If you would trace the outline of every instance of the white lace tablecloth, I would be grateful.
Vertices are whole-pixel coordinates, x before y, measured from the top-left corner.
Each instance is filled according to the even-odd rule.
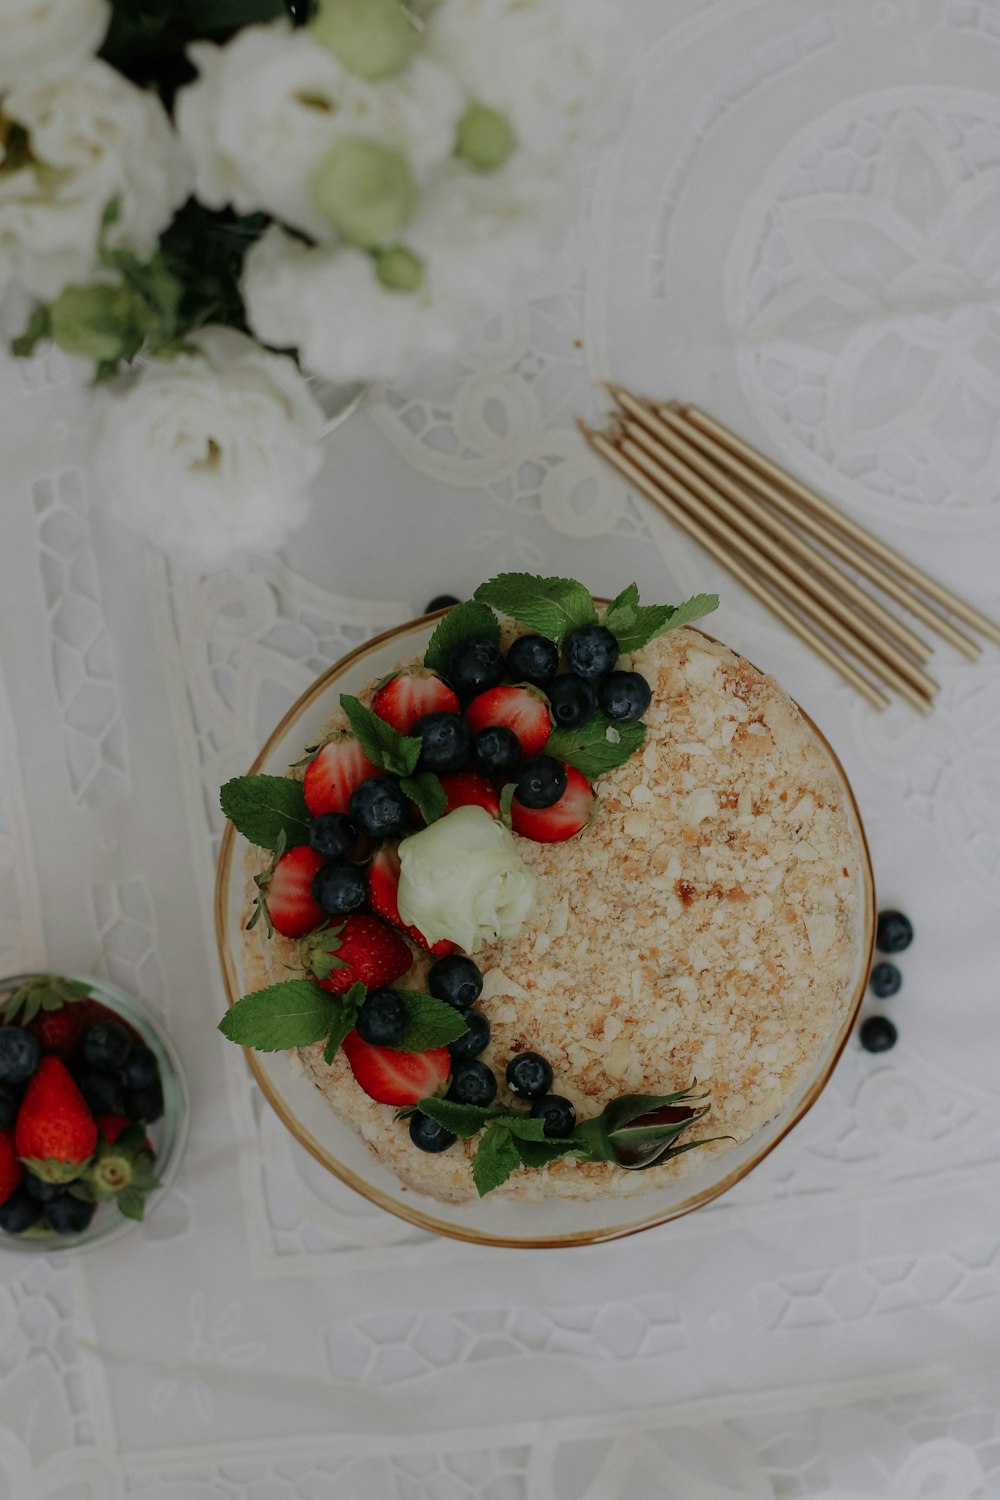
[[[1000,609],[1000,3],[978,0],[625,0],[644,47],[637,106],[621,140],[593,164],[578,232],[559,264],[454,367],[375,393],[332,439],[312,521],[286,554],[240,575],[184,575],[108,528],[85,490],[81,380],[57,357],[0,367],[0,967],[7,973],[47,964],[107,974],[166,1021],[186,1064],[193,1095],[192,1139],[178,1184],[145,1227],[112,1248],[72,1259],[0,1256],[0,1495],[5,1500],[812,1500],[982,1500],[1000,1495],[1000,954],[1000,656],[991,648],[972,666],[942,645],[934,660],[942,694],[929,721],[900,706],[876,715],[588,453],[572,419],[601,413],[601,378],[698,400],[989,612]],[[745,1183],[697,1215],[614,1245],[565,1252],[490,1252],[428,1236],[373,1208],[322,1172],[263,1105],[238,1052],[214,1032],[224,1004],[211,923],[219,782],[245,769],[266,732],[313,676],[354,643],[503,567],[572,574],[606,593],[635,577],[650,600],[719,588],[718,633],[782,679],[831,736],[853,780],[871,837],[882,905],[902,905],[917,928],[893,1014],[900,1045],[876,1058],[852,1043],[813,1113]]]

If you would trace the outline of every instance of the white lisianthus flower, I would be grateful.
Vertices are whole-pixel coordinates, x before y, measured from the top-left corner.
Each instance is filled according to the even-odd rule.
[[[97,52],[107,30],[111,14],[110,0],[0,0],[0,91],[17,83],[19,79],[37,81],[52,71],[69,71]]]
[[[570,142],[600,139],[614,127],[627,104],[629,67],[627,31],[618,12],[602,0],[459,0],[442,0],[429,11],[425,37],[425,53],[459,78],[472,100],[497,110],[510,121],[519,144],[534,154],[560,153]]]
[[[93,473],[95,495],[114,518],[186,564],[205,570],[233,566],[252,554],[277,550],[308,515],[309,503],[305,490],[323,463],[319,439],[326,420],[292,359],[265,351],[244,335],[214,326],[195,335],[196,353],[145,366],[124,393],[102,394],[96,418]]]
[[[402,74],[375,84],[349,72],[307,29],[296,29],[283,21],[243,28],[224,47],[200,42],[188,50],[200,76],[178,94],[175,112],[179,130],[196,163],[196,196],[210,208],[234,207],[240,213],[263,211],[328,243],[336,237],[312,201],[312,185],[327,153],[344,136],[361,136],[404,153],[418,181],[452,153],[456,123],[465,105],[461,90],[447,72],[432,62],[416,58]]]
[[[416,926],[429,943],[449,939],[470,954],[496,938],[515,938],[536,903],[537,880],[520,859],[511,833],[479,806],[462,806],[399,843],[400,868],[398,907],[402,922]]]
[[[27,291],[44,300],[52,299],[69,283],[89,280],[97,268],[101,219],[111,200],[118,199],[119,216],[107,231],[108,245],[127,248],[143,259],[154,251],[159,236],[191,189],[190,166],[160,101],[150,91],[139,89],[102,61],[94,59],[63,76],[16,85],[3,97],[3,113],[26,129],[32,160],[0,175],[0,261],[7,257],[15,277]]]

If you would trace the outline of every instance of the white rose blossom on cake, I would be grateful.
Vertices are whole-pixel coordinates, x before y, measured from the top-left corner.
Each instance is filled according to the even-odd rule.
[[[37,79],[51,71],[64,71],[85,61],[96,52],[107,30],[111,14],[110,0],[0,0],[0,89],[11,86],[20,80]]]

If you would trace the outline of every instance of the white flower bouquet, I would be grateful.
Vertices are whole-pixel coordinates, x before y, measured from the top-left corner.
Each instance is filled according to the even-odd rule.
[[[545,266],[567,228],[575,197],[578,144],[603,136],[620,114],[628,87],[621,25],[608,0],[0,0],[0,297],[27,302],[24,326],[11,347],[26,356],[44,339],[93,363],[103,405],[96,425],[101,493],[123,520],[192,561],[211,567],[277,544],[306,514],[302,491],[320,464],[315,447],[324,422],[306,375],[344,382],[400,377],[423,356],[447,354],[510,297],[514,279]]]

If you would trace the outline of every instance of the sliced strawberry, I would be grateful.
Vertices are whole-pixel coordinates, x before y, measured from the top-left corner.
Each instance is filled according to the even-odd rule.
[[[411,967],[414,955],[403,939],[375,915],[355,913],[326,929],[312,935],[299,947],[303,965],[317,980],[322,987],[335,994],[345,994],[353,984],[360,982],[370,989],[390,985]]]
[[[462,806],[479,806],[486,810],[492,818],[498,819],[500,815],[499,797],[492,781],[481,773],[473,771],[459,771],[441,776],[440,780],[446,796],[445,814],[449,813]]]
[[[327,860],[306,845],[299,845],[280,855],[267,870],[254,878],[260,893],[256,899],[256,910],[247,927],[252,927],[262,914],[270,934],[272,928],[286,937],[298,938],[318,927],[327,920],[327,914],[312,896],[312,881]]]
[[[15,1147],[13,1133],[8,1130],[0,1132],[0,1206],[19,1188],[24,1176],[24,1169]]]
[[[407,1052],[365,1043],[353,1029],[344,1039],[343,1048],[355,1079],[366,1094],[376,1101],[397,1106],[413,1105],[441,1091],[450,1076],[451,1058],[447,1047],[421,1052]]]
[[[459,698],[442,679],[427,669],[418,667],[405,669],[384,682],[375,693],[371,702],[372,711],[402,734],[409,735],[416,721],[430,712],[460,713]]]
[[[404,924],[399,913],[397,896],[400,870],[400,863],[396,846],[384,845],[373,858],[369,867],[369,906],[394,927],[407,934],[417,946],[438,956],[444,956],[454,951],[455,944],[444,938],[431,945],[415,926]]]
[[[486,690],[475,697],[465,710],[464,717],[474,735],[487,727],[501,726],[511,729],[517,737],[524,757],[529,758],[540,753],[549,736],[551,729],[548,701],[536,687],[502,685]]]
[[[511,821],[514,832],[538,842],[553,842],[565,840],[581,831],[588,824],[595,801],[593,792],[585,777],[574,767],[566,765],[567,785],[562,797],[551,806],[541,809],[527,808],[514,797],[511,803]]]
[[[303,780],[303,788],[306,804],[313,818],[327,812],[347,812],[351,793],[365,780],[383,774],[367,757],[354,737],[345,733],[336,733],[321,747],[305,769]]]

